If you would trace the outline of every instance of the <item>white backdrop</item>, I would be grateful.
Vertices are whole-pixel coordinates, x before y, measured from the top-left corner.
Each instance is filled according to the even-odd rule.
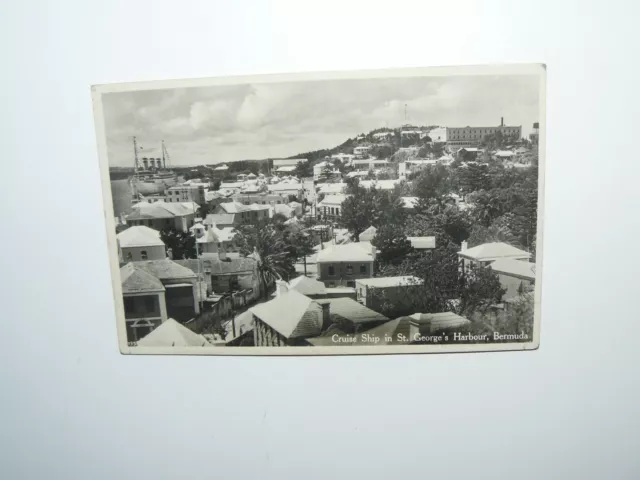
[[[189,2],[112,0],[100,2],[66,1],[22,1],[0,7],[2,109],[0,139],[4,184],[0,192],[4,229],[0,236],[2,313],[0,477],[85,479],[272,478],[460,478],[640,478],[638,347],[640,316],[634,302],[638,288],[638,173],[636,128],[639,114],[636,21],[639,6],[632,2],[543,1],[363,2]],[[412,356],[304,358],[136,357],[118,354],[89,85],[111,82],[280,72],[541,61],[548,65],[547,195],[541,348],[534,352]]]

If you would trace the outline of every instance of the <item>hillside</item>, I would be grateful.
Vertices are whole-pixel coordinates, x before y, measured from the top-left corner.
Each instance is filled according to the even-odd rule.
[[[365,133],[361,133],[355,137],[347,139],[345,142],[331,149],[324,149],[300,153],[286,158],[307,158],[311,164],[317,163],[326,157],[340,153],[349,154],[353,152],[353,148],[362,145],[372,145],[372,154],[377,157],[391,158],[397,161],[397,152],[401,147],[421,147],[432,141],[427,135],[422,138],[420,134],[410,135],[406,135],[401,138],[401,130],[421,131],[424,136],[431,130],[438,127],[436,125],[420,126],[406,125],[401,128],[390,128],[384,127],[375,129]],[[408,156],[404,151],[400,157]],[[390,135],[379,135],[388,132]]]

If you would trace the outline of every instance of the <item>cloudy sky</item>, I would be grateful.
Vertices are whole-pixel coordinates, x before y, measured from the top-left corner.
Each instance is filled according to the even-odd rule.
[[[523,125],[523,135],[528,135],[534,122],[538,121],[538,76],[511,75],[506,76],[413,77],[407,78],[252,84],[113,93],[103,95],[109,162],[113,166],[133,166],[132,136],[136,136],[139,144],[146,151],[159,152],[160,140],[164,139],[173,165],[213,164],[237,160],[286,157],[317,149],[335,147],[347,139],[380,127],[397,127],[404,122],[404,105],[407,104],[407,122],[419,125],[468,126],[497,126],[503,116],[507,125]]]

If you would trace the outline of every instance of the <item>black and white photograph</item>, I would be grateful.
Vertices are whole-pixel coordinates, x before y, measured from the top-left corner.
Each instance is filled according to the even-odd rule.
[[[102,177],[104,205],[120,348],[123,353],[263,355],[414,353],[537,349],[539,344],[544,172],[545,66],[539,64],[291,74],[104,85],[92,87]]]

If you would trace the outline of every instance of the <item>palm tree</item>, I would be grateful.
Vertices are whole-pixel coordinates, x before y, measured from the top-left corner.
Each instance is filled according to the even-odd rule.
[[[286,244],[283,239],[281,234],[273,225],[267,224],[260,224],[262,225],[240,227],[238,238],[241,253],[247,257],[255,259],[257,263],[257,273],[262,296],[266,300],[268,297],[268,288],[277,279],[287,278],[293,267]]]

